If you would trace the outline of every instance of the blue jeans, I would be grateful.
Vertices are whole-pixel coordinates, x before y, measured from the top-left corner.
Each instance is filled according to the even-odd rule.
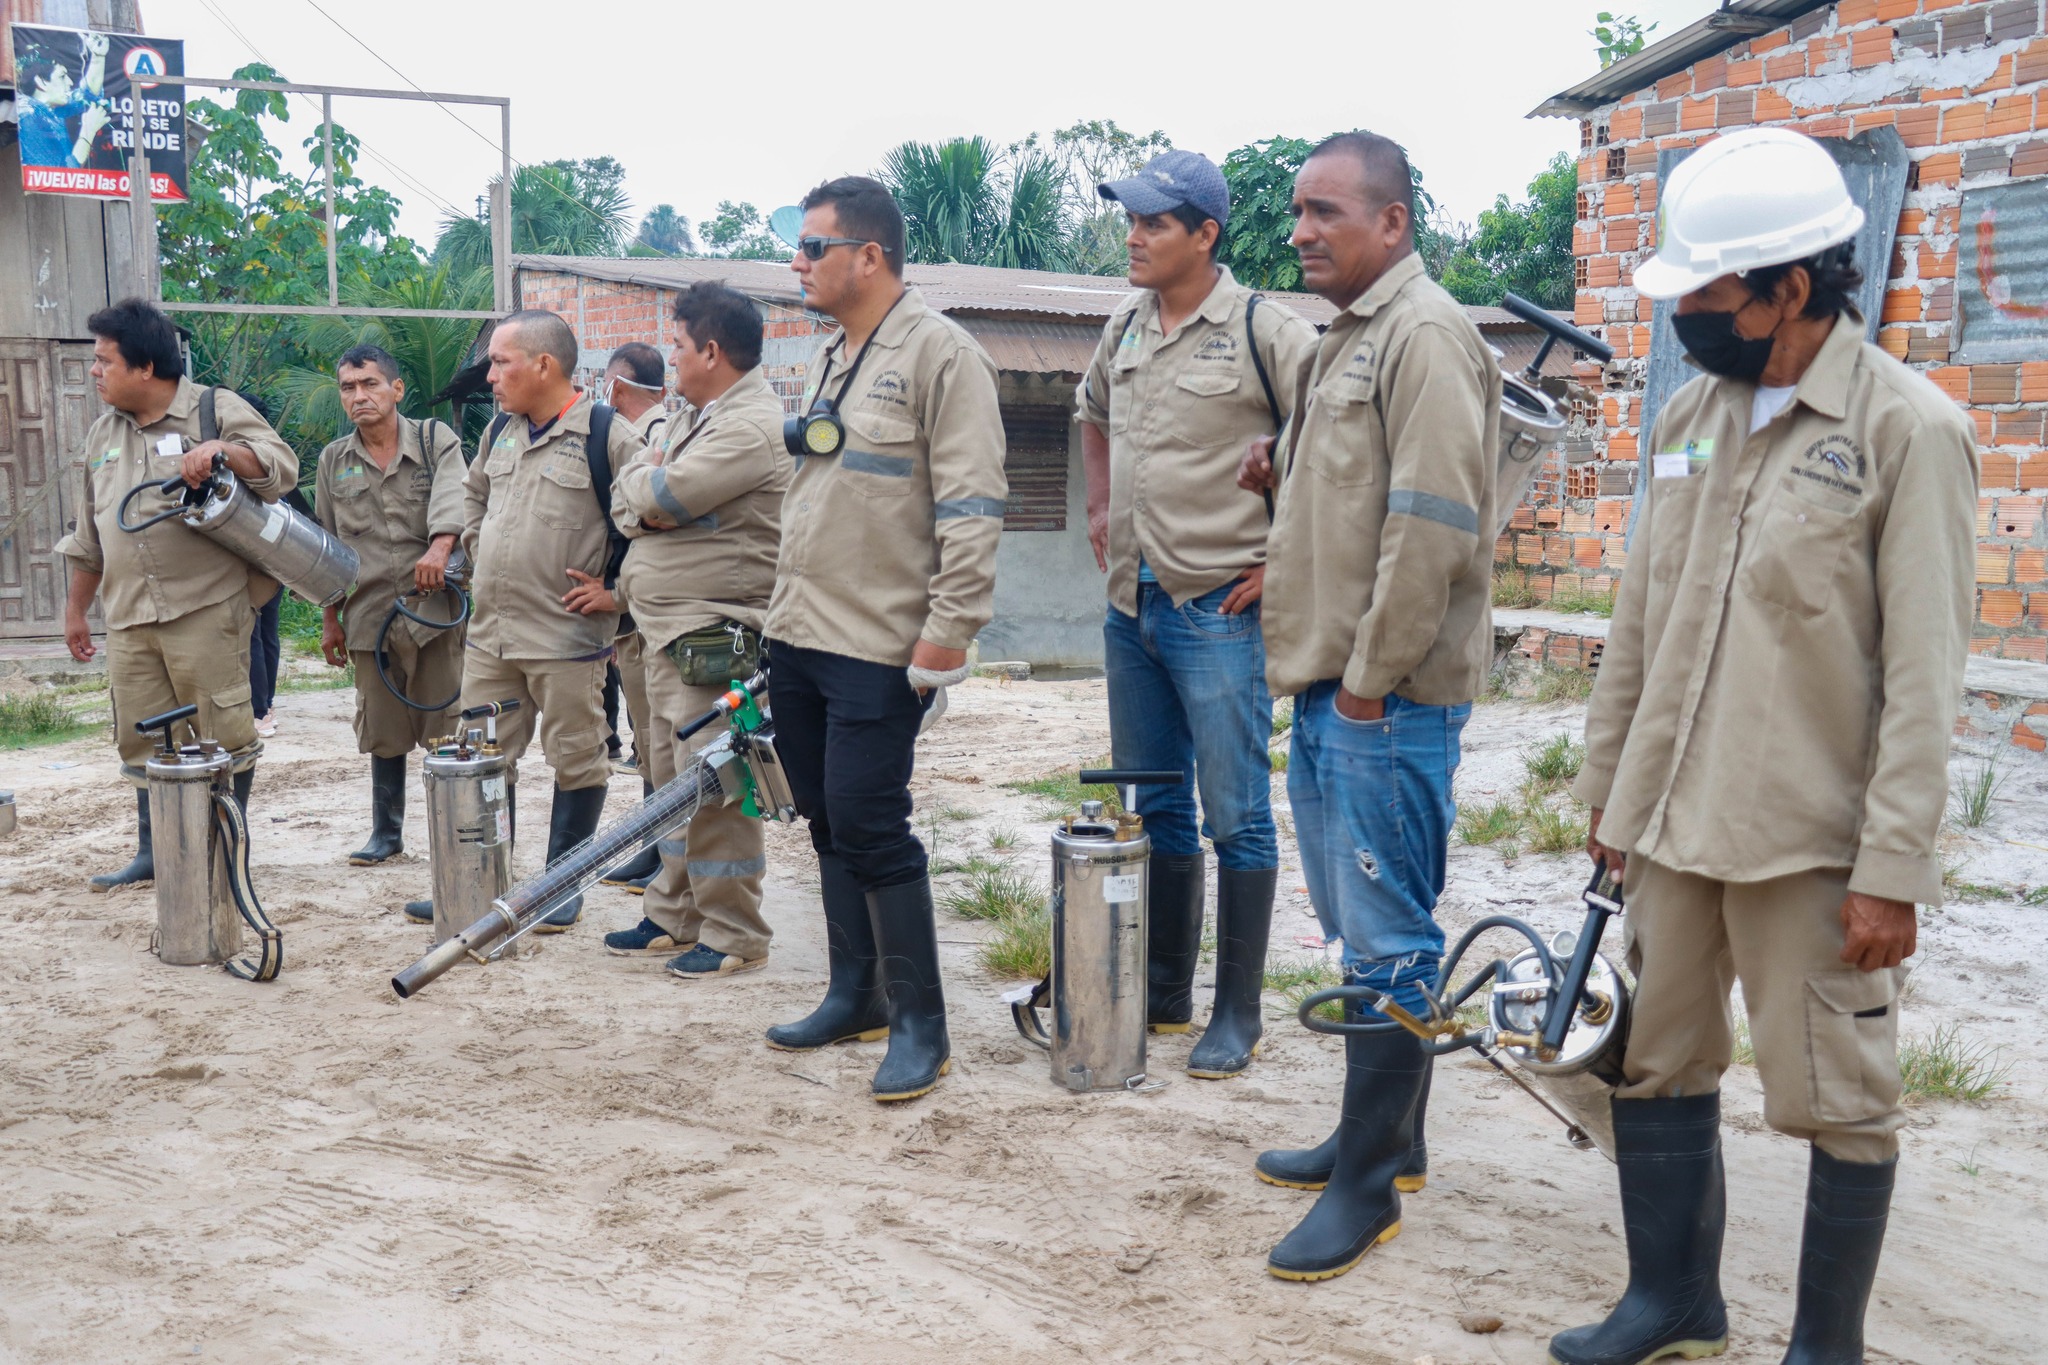
[[[1221,866],[1237,871],[1277,867],[1277,841],[1270,806],[1271,698],[1265,682],[1265,660],[1257,604],[1238,614],[1224,615],[1217,610],[1234,585],[1228,584],[1178,607],[1159,585],[1141,583],[1136,617],[1110,607],[1104,620],[1105,658],[1112,737],[1112,764],[1120,768],[1173,769],[1194,775],[1177,786],[1138,787],[1137,807],[1158,854],[1190,856],[1200,853],[1195,792],[1201,790],[1199,835],[1211,839]]]
[[[1444,948],[1444,934],[1434,918],[1434,905],[1444,886],[1448,840],[1455,816],[1451,784],[1460,759],[1460,737],[1471,707],[1421,705],[1389,693],[1381,721],[1356,721],[1336,712],[1337,680],[1318,682],[1296,699],[1287,788],[1310,896],[1326,938],[1342,938],[1346,975],[1390,994],[1413,1012],[1424,1008],[1416,983],[1434,980]]]

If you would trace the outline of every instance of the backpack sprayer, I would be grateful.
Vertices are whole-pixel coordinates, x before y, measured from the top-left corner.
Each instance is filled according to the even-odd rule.
[[[189,704],[136,722],[137,733],[158,732],[158,749],[145,763],[154,846],[158,926],[153,947],[162,962],[175,965],[222,964],[229,973],[250,981],[274,981],[282,967],[281,933],[268,919],[256,896],[248,869],[249,837],[244,811],[232,792],[232,755],[215,740],[204,738],[180,747],[172,738],[173,727],[197,714],[197,705]],[[244,921],[260,940],[257,960],[237,959]]]
[[[427,801],[435,942],[444,942],[481,919],[512,884],[511,869],[515,823],[512,760],[497,744],[496,718],[519,708],[516,700],[480,704],[461,711],[459,721],[483,720],[482,728],[460,728],[457,734],[432,742],[422,760],[422,777]]]
[[[1621,1082],[1631,1003],[1630,987],[1616,965],[1597,950],[1609,919],[1624,912],[1622,888],[1601,864],[1582,894],[1586,912],[1578,932],[1560,931],[1546,943],[1526,921],[1505,914],[1484,917],[1468,929],[1445,958],[1434,982],[1421,986],[1428,1017],[1418,1017],[1375,988],[1352,984],[1316,992],[1302,1001],[1297,1017],[1312,1032],[1331,1034],[1378,1033],[1404,1027],[1421,1039],[1423,1050],[1435,1057],[1470,1047],[1566,1125],[1567,1141],[1581,1149],[1596,1148],[1612,1159],[1615,1151],[1610,1100]],[[1481,934],[1503,928],[1524,937],[1531,946],[1509,961],[1496,958],[1453,989],[1462,958]],[[1355,999],[1387,1016],[1384,1021],[1338,1023],[1314,1014],[1320,1004]],[[1489,991],[1486,1022],[1476,1027],[1457,1018],[1460,1007],[1482,990]]]
[[[740,803],[748,816],[788,822],[795,818],[794,798],[775,749],[771,715],[757,701],[769,683],[765,668],[732,687],[711,709],[676,732],[684,740],[717,721],[729,720],[728,732],[705,747],[677,777],[650,794],[636,811],[604,827],[546,867],[541,873],[491,901],[488,910],[393,978],[392,987],[399,998],[409,998],[467,956],[481,963],[496,961],[558,907],[594,887],[605,871],[647,842],[661,838],[687,823],[701,807]],[[439,865],[436,861],[437,933],[439,929]]]
[[[359,567],[358,553],[315,521],[282,502],[264,503],[228,469],[224,457],[214,456],[211,476],[196,487],[187,487],[182,476],[144,482],[127,491],[117,509],[117,524],[123,532],[136,533],[175,517],[303,598],[325,608],[341,601],[355,581]],[[152,490],[162,495],[180,494],[169,506],[135,524],[127,520],[130,505],[141,495]]]
[[[387,642],[390,632],[401,618],[434,632],[456,629],[466,624],[472,615],[472,602],[467,591],[470,581],[470,566],[459,544],[452,552],[444,572],[445,586],[436,593],[424,594],[418,591],[400,593],[387,613],[376,635],[373,658],[378,677],[388,691],[409,709],[432,713],[444,712],[460,700],[460,683],[455,693],[437,703],[418,702],[409,697],[390,675]],[[446,594],[454,599],[450,619],[436,620],[422,615],[407,605],[407,601]],[[470,711],[464,711],[463,718],[473,718]]]
[[[1005,994],[1019,1035],[1050,1053],[1052,1081],[1073,1091],[1154,1089],[1146,1075],[1149,837],[1134,809],[1136,786],[1180,783],[1181,771],[1082,770],[1081,783],[1122,786],[1122,810],[1111,816],[1100,800],[1083,800],[1079,814],[1065,816],[1052,834],[1051,971],[1043,981]],[[1048,1035],[1036,1011],[1050,1001],[1054,1027]]]

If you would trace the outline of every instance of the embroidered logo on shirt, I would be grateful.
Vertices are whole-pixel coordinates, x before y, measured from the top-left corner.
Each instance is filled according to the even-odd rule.
[[[1863,491],[1862,480],[1867,476],[1867,459],[1860,446],[1847,436],[1834,433],[1812,443],[1801,454],[1801,463],[1793,467],[1794,474],[1840,492],[1860,497]]]
[[[1234,334],[1218,332],[1207,338],[1195,352],[1192,358],[1195,362],[1215,363],[1237,361],[1238,341]]]
[[[1376,377],[1377,352],[1373,341],[1366,340],[1361,342],[1340,374],[1340,379],[1370,388]]]
[[[886,404],[900,408],[908,407],[909,383],[901,371],[891,369],[875,377],[868,391],[868,398],[871,403]]]

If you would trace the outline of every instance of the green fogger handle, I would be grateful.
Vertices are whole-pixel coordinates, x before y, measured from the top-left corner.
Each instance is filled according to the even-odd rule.
[[[676,732],[677,739],[687,739],[708,726],[738,711],[767,686],[767,670],[765,666],[744,682],[738,683],[719,699],[710,710],[679,728]]]

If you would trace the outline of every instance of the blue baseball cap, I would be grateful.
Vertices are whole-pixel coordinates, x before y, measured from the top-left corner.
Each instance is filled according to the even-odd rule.
[[[1219,227],[1227,226],[1230,200],[1228,186],[1219,168],[1204,155],[1191,151],[1171,150],[1150,159],[1134,177],[1097,185],[1099,196],[1120,204],[1130,212],[1141,216],[1165,213],[1181,205],[1192,207],[1218,223]]]

